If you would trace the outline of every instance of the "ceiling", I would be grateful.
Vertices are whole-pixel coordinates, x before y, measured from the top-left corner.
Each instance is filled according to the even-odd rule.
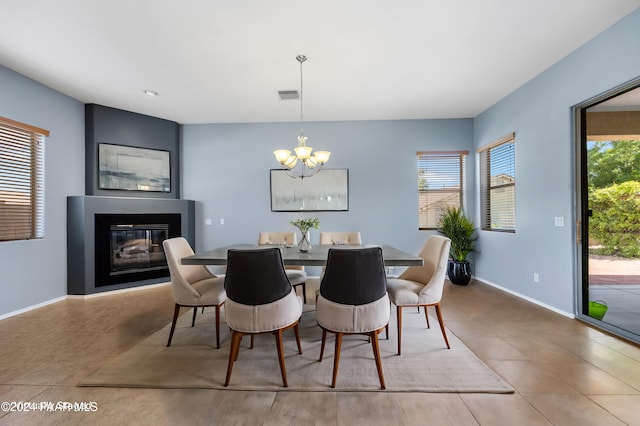
[[[0,27],[0,64],[45,84],[84,103],[94,103],[185,123],[292,122],[300,119],[300,101],[279,99],[278,90],[299,90],[301,72],[295,55],[304,54],[309,58],[304,64],[304,121],[446,118],[474,117],[640,6],[640,0],[466,0],[444,1],[422,0],[270,0],[121,0],[99,1],[75,0],[0,0],[5,19]],[[153,98],[142,93],[147,88],[160,94]]]

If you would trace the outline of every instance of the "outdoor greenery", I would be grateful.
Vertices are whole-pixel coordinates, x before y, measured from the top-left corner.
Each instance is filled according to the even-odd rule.
[[[612,142],[592,142],[587,153],[587,159],[589,166],[589,172],[588,181],[590,189],[604,188],[612,185],[630,181],[640,181],[640,141],[614,141]]]
[[[640,181],[629,181],[620,184],[616,184],[590,192],[589,205],[593,212],[592,216],[589,220],[589,235],[599,242],[600,246],[594,250],[597,254],[614,255],[629,258],[640,258]]]
[[[307,233],[311,228],[318,229],[320,224],[319,220],[316,216],[315,218],[299,219],[294,221],[290,221],[290,224],[298,228],[303,235]]]
[[[613,255],[630,258],[640,258],[640,141],[613,141],[611,142],[595,142],[590,145],[587,154],[589,169],[588,183],[589,187],[589,208],[593,213],[589,220],[589,237],[597,242],[597,247],[590,249],[593,254]]]
[[[453,260],[462,262],[467,260],[467,256],[475,249],[475,242],[477,238],[475,234],[476,229],[473,223],[464,213],[463,209],[458,207],[450,207],[445,211],[441,217],[439,227],[437,231],[448,237],[451,241],[450,257]]]

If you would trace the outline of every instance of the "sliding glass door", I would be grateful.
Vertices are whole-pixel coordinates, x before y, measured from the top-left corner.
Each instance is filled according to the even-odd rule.
[[[577,226],[577,239],[580,255],[578,267],[581,282],[579,297],[579,317],[599,327],[640,343],[640,86],[640,82],[634,82],[576,108],[578,142],[578,192],[579,220]]]

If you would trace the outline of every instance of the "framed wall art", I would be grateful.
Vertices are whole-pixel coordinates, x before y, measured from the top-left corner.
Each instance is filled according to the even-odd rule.
[[[99,189],[105,189],[135,191],[166,192],[171,192],[171,181],[170,152],[168,151],[111,144],[100,143],[98,149],[98,173]]]
[[[290,177],[287,170],[273,169],[270,172],[271,196],[271,210],[284,212],[305,211],[348,211],[349,207],[348,190],[348,169],[323,169],[313,176],[302,179]]]

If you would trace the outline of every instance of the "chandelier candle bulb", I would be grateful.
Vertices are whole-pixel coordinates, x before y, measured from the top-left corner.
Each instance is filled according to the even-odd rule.
[[[280,150],[276,150],[275,149],[274,154],[278,162],[284,163],[289,157],[291,153],[291,151],[282,149]]]
[[[328,162],[331,152],[327,151],[316,151],[315,154],[315,159],[316,157],[318,163],[323,164],[327,162]]]
[[[299,159],[303,160],[307,159],[311,156],[312,148],[313,147],[303,146],[299,146],[295,148],[295,150],[296,154]]]

